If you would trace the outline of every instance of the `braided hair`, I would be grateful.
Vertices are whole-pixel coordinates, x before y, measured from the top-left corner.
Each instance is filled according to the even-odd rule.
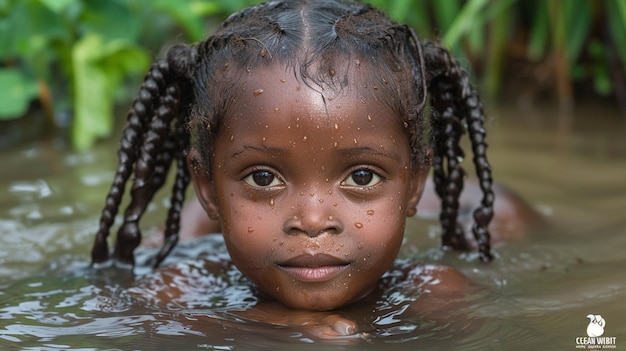
[[[436,191],[442,201],[442,244],[444,248],[468,250],[469,246],[457,219],[465,172],[459,163],[465,154],[458,144],[462,135],[468,131],[474,155],[474,162],[483,194],[482,201],[474,213],[473,231],[481,261],[492,260],[488,225],[493,215],[494,198],[490,166],[487,160],[483,111],[477,92],[469,82],[468,74],[445,49],[429,41],[420,42],[416,34],[407,26],[395,23],[370,5],[344,0],[287,0],[270,2],[245,9],[232,15],[206,40],[193,45],[177,45],[151,67],[128,114],[118,152],[119,164],[102,213],[92,252],[92,263],[102,263],[110,259],[107,238],[119,208],[126,184],[133,174],[129,205],[125,210],[112,257],[120,263],[134,265],[134,251],[142,239],[138,222],[156,191],[164,185],[166,176],[174,162],[177,170],[164,234],[165,240],[155,259],[156,267],[177,243],[181,210],[190,176],[186,163],[186,152],[190,146],[198,146],[206,171],[211,171],[213,141],[219,132],[222,118],[233,102],[235,92],[241,87],[242,77],[253,68],[281,64],[315,90],[331,89],[336,92],[358,88],[349,86],[348,73],[365,60],[373,69],[358,73],[361,84],[368,84],[381,92],[381,100],[401,117],[409,139],[412,167],[423,169],[433,166]],[[432,112],[428,114],[426,101],[430,101]]]

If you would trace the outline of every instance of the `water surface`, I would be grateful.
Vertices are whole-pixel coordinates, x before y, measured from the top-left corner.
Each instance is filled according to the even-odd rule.
[[[94,271],[88,268],[90,248],[105,195],[111,181],[116,160],[114,142],[100,144],[90,153],[78,154],[53,141],[39,142],[0,152],[4,168],[0,174],[0,349],[48,350],[175,349],[319,349],[331,346],[337,349],[450,349],[483,350],[576,349],[576,338],[586,336],[587,314],[600,314],[606,321],[604,336],[615,337],[616,349],[626,349],[626,215],[626,122],[613,110],[595,105],[578,107],[572,118],[561,118],[552,108],[530,111],[492,109],[489,127],[490,154],[496,179],[519,192],[554,224],[548,229],[532,231],[526,240],[497,246],[498,259],[489,265],[479,264],[472,255],[440,253],[436,220],[410,218],[401,258],[406,261],[453,265],[486,290],[463,297],[459,308],[448,313],[443,320],[433,320],[428,315],[403,319],[399,313],[407,301],[402,284],[388,291],[370,316],[352,309],[336,312],[363,316],[358,325],[367,333],[357,337],[322,340],[297,328],[277,327],[247,319],[236,313],[257,302],[257,296],[238,271],[230,265],[221,238],[216,235],[180,245],[166,262],[167,268],[184,272],[187,280],[179,282],[186,295],[165,302],[157,295],[165,275],[140,268],[134,274],[113,269]],[[166,206],[166,191],[151,206],[143,225],[145,235],[157,234]],[[142,248],[139,253],[139,262],[148,260],[155,250]]]

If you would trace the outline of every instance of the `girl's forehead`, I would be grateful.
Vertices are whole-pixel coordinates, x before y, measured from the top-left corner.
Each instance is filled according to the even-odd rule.
[[[334,86],[316,84],[305,77],[298,76],[292,71],[276,65],[272,66],[246,70],[235,89],[232,103],[226,114],[226,124],[230,117],[241,117],[250,121],[263,117],[270,117],[274,114],[287,113],[294,118],[316,118],[321,122],[340,121],[344,122],[361,120],[373,125],[383,123],[391,123],[403,125],[403,118],[385,104],[380,97],[380,92],[378,87],[363,81],[357,74],[349,74],[341,88]]]
[[[243,84],[238,88],[231,106],[225,115],[215,147],[221,150],[227,148],[230,155],[239,155],[248,150],[273,150],[276,155],[295,152],[303,157],[310,157],[311,161],[342,152],[352,155],[357,152],[369,152],[390,155],[395,159],[409,159],[408,135],[405,125],[393,111],[370,94],[356,94],[353,89],[345,89],[337,94],[330,94],[307,85],[293,75],[279,69],[250,71]]]

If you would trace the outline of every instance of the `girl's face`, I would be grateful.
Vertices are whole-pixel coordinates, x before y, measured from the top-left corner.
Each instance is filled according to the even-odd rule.
[[[214,154],[210,176],[204,172],[192,172],[197,195],[210,217],[219,218],[229,252],[236,267],[265,293],[292,308],[312,310],[325,310],[337,308],[361,298],[376,288],[380,277],[393,263],[401,246],[406,216],[413,215],[423,187],[425,174],[411,171],[408,140],[401,119],[364,88],[358,95],[347,91],[341,96],[323,99],[322,95],[298,81],[294,76],[277,67],[250,72],[224,119],[214,145]],[[200,162],[199,153],[192,150],[189,162]]]

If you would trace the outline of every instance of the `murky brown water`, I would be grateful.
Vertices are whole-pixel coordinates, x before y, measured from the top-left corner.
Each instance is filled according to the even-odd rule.
[[[576,116],[566,124],[550,109],[528,112],[495,109],[491,111],[490,154],[497,180],[514,188],[541,211],[548,214],[554,228],[531,233],[527,240],[497,247],[498,259],[490,265],[479,264],[463,255],[440,255],[438,238],[430,234],[438,224],[434,221],[411,218],[403,258],[454,265],[474,281],[487,287],[489,292],[466,297],[462,308],[449,315],[449,322],[430,323],[426,320],[401,320],[397,312],[404,301],[391,290],[376,311],[378,318],[370,327],[367,339],[317,340],[292,328],[280,328],[244,320],[232,313],[255,302],[255,297],[237,271],[224,264],[227,256],[218,235],[180,246],[167,262],[188,273],[190,298],[163,305],[149,296],[159,283],[157,276],[144,269],[136,276],[113,271],[88,271],[88,254],[105,194],[114,173],[115,143],[99,145],[92,153],[76,154],[50,143],[33,144],[19,149],[0,151],[3,169],[0,173],[0,349],[48,350],[175,349],[317,349],[331,347],[338,349],[439,349],[576,350],[576,338],[587,336],[588,314],[600,314],[606,321],[604,337],[614,337],[616,349],[626,349],[626,141],[626,121],[610,109],[596,106],[576,108]],[[156,232],[165,202],[159,199],[146,216],[146,233]],[[218,275],[206,270],[206,260],[225,267]],[[151,256],[152,251],[142,250],[140,260]]]

